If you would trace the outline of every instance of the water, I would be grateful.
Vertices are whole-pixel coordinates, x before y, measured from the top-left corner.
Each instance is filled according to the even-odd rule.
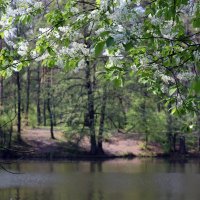
[[[23,161],[17,163],[13,163],[9,165],[4,165],[8,170],[21,172],[23,174],[11,174],[1,170],[0,173],[0,200],[200,200],[200,191],[199,187],[200,181],[200,162],[196,161],[190,161],[183,163],[174,163],[162,160],[150,159],[134,159],[132,160],[116,160],[101,162],[68,162],[64,161],[60,162]]]

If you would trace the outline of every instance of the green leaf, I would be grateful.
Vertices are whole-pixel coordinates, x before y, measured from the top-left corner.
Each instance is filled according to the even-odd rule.
[[[103,50],[105,45],[105,41],[102,41],[98,43],[97,44],[95,47],[95,56],[97,57],[101,54]]]
[[[184,5],[188,5],[188,0],[181,0],[181,3]]]
[[[110,37],[106,40],[106,46],[109,47],[113,45],[115,43],[114,38]]]
[[[0,74],[2,77],[6,77],[7,75],[7,71],[5,70],[0,70]]]
[[[96,0],[96,4],[99,6],[101,2],[101,0]]]
[[[171,114],[174,115],[178,113],[178,111],[176,107],[175,107],[171,110]]]
[[[17,66],[17,71],[21,71],[23,67],[23,64],[21,63],[20,62]]]
[[[118,87],[123,87],[123,81],[121,77],[117,76],[115,76],[113,80],[115,86]]]
[[[55,54],[54,50],[50,47],[47,47],[47,50],[50,55],[55,55]]]
[[[22,15],[21,17],[20,15],[19,21],[24,25],[30,23],[31,19],[31,16],[29,15]]]
[[[47,20],[47,22],[56,27],[56,28],[60,26],[64,25],[64,17],[60,9],[55,9],[57,10],[54,10],[45,15],[45,17]]]
[[[170,88],[169,90],[169,94],[170,96],[174,94],[177,90],[177,88]]]
[[[110,31],[103,31],[105,32],[101,32],[100,35],[100,36],[105,37],[103,36],[108,36],[110,33]]]
[[[132,42],[128,42],[130,43],[124,44],[124,47],[127,52],[128,51],[133,48],[133,46]]]
[[[197,93],[199,93],[200,91],[200,79],[199,78],[193,81],[191,89],[195,91]]]
[[[2,32],[4,31],[0,32],[0,39],[3,39],[4,37],[4,32]]]
[[[200,18],[197,17],[193,19],[192,22],[194,28],[200,28]]]

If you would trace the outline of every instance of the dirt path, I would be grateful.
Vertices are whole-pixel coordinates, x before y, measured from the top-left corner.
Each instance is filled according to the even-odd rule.
[[[61,143],[66,143],[67,145],[67,141],[64,137],[63,133],[59,131],[54,131],[56,138],[56,140],[51,139],[50,136],[50,131],[47,129],[27,129],[23,131],[22,137],[25,142],[29,145],[36,151],[46,153],[44,152],[54,151],[61,147]]]
[[[89,152],[90,146],[88,137],[84,137],[76,147],[76,141],[70,142],[65,138],[63,133],[59,131],[55,131],[56,140],[50,139],[50,133],[48,129],[27,129],[23,131],[22,137],[25,143],[27,143],[33,151],[35,155],[41,155],[46,156],[52,154],[58,157],[65,157],[74,153],[76,154],[83,152]],[[119,133],[115,133],[109,141],[103,143],[103,147],[106,154],[109,155],[122,156],[129,155],[144,156],[151,155],[157,153],[162,153],[160,146],[149,146],[149,150],[142,150],[143,142],[127,135]]]

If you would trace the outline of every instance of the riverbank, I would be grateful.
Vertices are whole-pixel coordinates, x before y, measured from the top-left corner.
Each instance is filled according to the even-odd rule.
[[[1,153],[0,157],[5,158],[36,159],[100,159],[106,159],[123,158],[146,157],[169,157],[163,151],[161,146],[158,144],[149,144],[147,148],[145,148],[144,142],[139,139],[136,135],[131,135],[120,133],[116,133],[110,138],[103,142],[104,155],[90,155],[89,151],[90,147],[89,138],[85,136],[81,138],[75,136],[67,140],[63,132],[59,131],[55,131],[55,135],[56,139],[51,139],[50,136],[49,130],[44,128],[30,129],[32,128],[25,128],[22,133],[22,143],[20,144],[14,143],[11,148],[5,148]],[[199,153],[193,153],[186,156],[193,157],[199,157]],[[180,155],[176,154],[178,155],[174,155],[174,158],[180,158]]]

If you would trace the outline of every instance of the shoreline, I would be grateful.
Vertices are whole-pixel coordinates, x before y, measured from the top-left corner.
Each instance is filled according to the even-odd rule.
[[[0,148],[0,159],[7,159],[38,160],[89,160],[87,161],[94,160],[98,161],[98,160],[123,159],[146,158],[153,158],[174,160],[193,159],[200,159],[200,152],[196,151],[190,151],[185,154],[180,154],[178,151],[173,153],[167,153],[163,151],[161,144],[157,143],[149,143],[145,149],[144,141],[137,137],[133,135],[129,135],[120,133],[116,133],[110,138],[104,141],[103,146],[104,154],[100,154],[90,155],[90,145],[89,138],[85,136],[80,140],[76,136],[69,141],[62,132],[58,131],[55,132],[56,140],[51,139],[49,133],[49,129],[24,129],[22,136],[22,141],[18,143],[14,140],[10,148]]]
[[[179,153],[169,154],[166,153],[154,155],[136,155],[132,154],[120,155],[102,154],[104,155],[91,155],[87,152],[78,154],[59,155],[52,152],[43,154],[39,154],[31,155],[27,154],[25,155],[18,152],[19,153],[11,153],[10,155],[11,150],[7,151],[0,152],[0,159],[3,160],[26,160],[30,161],[34,160],[43,161],[55,161],[59,160],[74,161],[102,161],[118,159],[125,159],[129,160],[136,159],[144,159],[142,158],[157,159],[172,160],[176,161],[188,159],[200,159],[200,154],[198,153],[189,153],[184,155]]]

